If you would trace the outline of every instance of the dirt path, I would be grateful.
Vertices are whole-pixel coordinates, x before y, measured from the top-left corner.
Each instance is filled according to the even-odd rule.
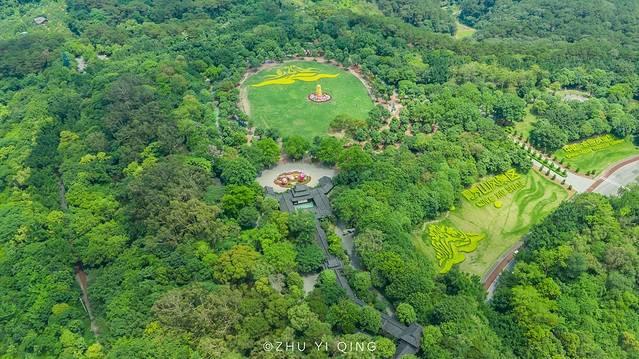
[[[75,266],[75,276],[76,280],[81,288],[82,294],[81,300],[89,316],[91,329],[95,336],[99,338],[99,328],[96,323],[92,311],[91,306],[88,295],[88,278],[87,274],[83,270],[81,262]]]
[[[239,101],[238,105],[241,111],[243,111],[246,115],[250,117],[251,113],[250,108],[250,104],[248,98],[248,91],[246,86],[240,86]]]

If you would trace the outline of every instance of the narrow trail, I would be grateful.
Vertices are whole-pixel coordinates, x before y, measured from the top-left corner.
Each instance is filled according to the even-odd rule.
[[[87,312],[90,320],[90,328],[96,338],[99,336],[99,328],[95,321],[88,295],[88,276],[84,271],[81,262],[78,262],[74,267],[75,278],[80,287],[82,294],[80,301]],[[66,193],[65,186],[62,175],[58,174],[58,182],[60,207],[65,213],[68,209],[68,204],[66,198]]]
[[[97,339],[99,336],[99,328],[95,321],[88,295],[88,276],[84,271],[81,263],[78,263],[75,267],[75,276],[76,280],[81,288],[82,294],[81,300],[83,305],[89,316],[91,330]]]

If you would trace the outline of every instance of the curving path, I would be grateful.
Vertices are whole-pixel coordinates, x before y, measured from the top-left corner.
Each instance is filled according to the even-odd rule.
[[[566,182],[571,185],[576,192],[593,192],[608,196],[617,194],[620,188],[635,183],[639,183],[639,156],[635,156],[628,159],[623,160],[613,165],[607,169],[598,177],[594,180],[568,171]],[[482,279],[484,287],[487,291],[487,299],[492,298],[497,281],[504,270],[510,268],[514,265],[515,256],[518,251],[524,244],[524,240],[520,240],[511,247]],[[533,159],[533,163],[538,167],[542,164]]]
[[[612,195],[617,194],[620,188],[636,182],[639,180],[639,155],[622,161],[605,170],[593,183],[585,192],[594,192],[606,195]]]

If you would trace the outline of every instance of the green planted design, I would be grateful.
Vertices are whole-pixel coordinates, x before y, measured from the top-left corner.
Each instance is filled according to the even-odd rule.
[[[514,169],[510,169],[502,174],[489,178],[479,183],[474,185],[470,188],[463,191],[462,194],[464,198],[478,207],[483,207],[490,203],[495,203],[498,199],[503,197],[510,193],[517,191],[525,186],[525,179],[518,173]]]
[[[466,257],[461,252],[469,253],[477,250],[478,242],[484,239],[484,235],[467,233],[446,225],[437,224],[428,226],[428,235],[432,245],[435,250],[435,254],[440,268],[440,273],[445,273],[449,271],[453,265],[463,262]]]
[[[620,143],[624,143],[624,139],[619,139],[612,135],[608,134],[588,139],[581,142],[572,144],[566,145],[562,148],[566,154],[566,158],[570,159],[601,150]]]

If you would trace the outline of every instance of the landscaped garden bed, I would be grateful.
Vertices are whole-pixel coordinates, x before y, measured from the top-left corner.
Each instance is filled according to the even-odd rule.
[[[639,154],[639,148],[633,144],[632,138],[621,139],[609,134],[588,139],[580,142],[567,145],[553,155],[572,170],[579,173],[583,173],[591,175],[597,175],[606,168],[615,163],[622,160]]]
[[[440,269],[440,273],[444,273],[449,271],[453,265],[463,262],[465,258],[463,252],[469,253],[476,250],[479,242],[485,238],[482,234],[477,234],[467,233],[445,225],[435,224],[428,227],[428,236],[435,251],[435,255],[437,259]]]
[[[311,177],[304,172],[300,170],[293,170],[295,171],[285,172],[280,174],[274,179],[273,183],[278,186],[285,188],[291,188],[298,184],[306,184],[311,181]]]
[[[496,208],[501,207],[501,202],[497,203],[499,198],[501,198],[510,193],[520,189],[525,185],[525,181],[523,180],[521,175],[517,173],[514,169],[510,169],[502,174],[492,177],[472,186],[462,192],[463,197],[478,207],[482,207],[490,203],[494,203]]]
[[[270,69],[263,70],[249,77],[242,85],[241,93],[245,93],[246,106],[245,110],[256,127],[277,129],[283,137],[294,135],[301,135],[310,139],[314,136],[328,134],[330,122],[338,115],[347,115],[354,118],[365,120],[374,104],[363,83],[351,73],[335,66],[321,63],[304,61],[290,61]],[[317,85],[321,85],[322,91],[321,96],[317,96]]]
[[[565,154],[565,158],[569,159],[585,155],[602,150],[604,149],[624,142],[624,139],[620,139],[612,135],[608,134],[606,135],[600,136],[587,139],[583,141],[576,143],[565,145],[562,149]]]
[[[465,259],[458,264],[461,270],[481,276],[488,271],[499,257],[526,234],[532,225],[538,223],[564,200],[569,197],[569,193],[566,189],[535,171],[531,171],[527,174],[520,174],[521,178],[516,180],[523,182],[523,187],[507,194],[493,202],[489,201],[484,205],[480,207],[471,200],[467,200],[463,194],[461,204],[451,211],[437,223],[456,229],[465,233],[474,233],[483,235],[484,239],[480,241],[475,251],[464,253]],[[414,233],[413,242],[418,251],[434,262],[439,263],[436,252],[427,233],[429,225],[426,225]]]

